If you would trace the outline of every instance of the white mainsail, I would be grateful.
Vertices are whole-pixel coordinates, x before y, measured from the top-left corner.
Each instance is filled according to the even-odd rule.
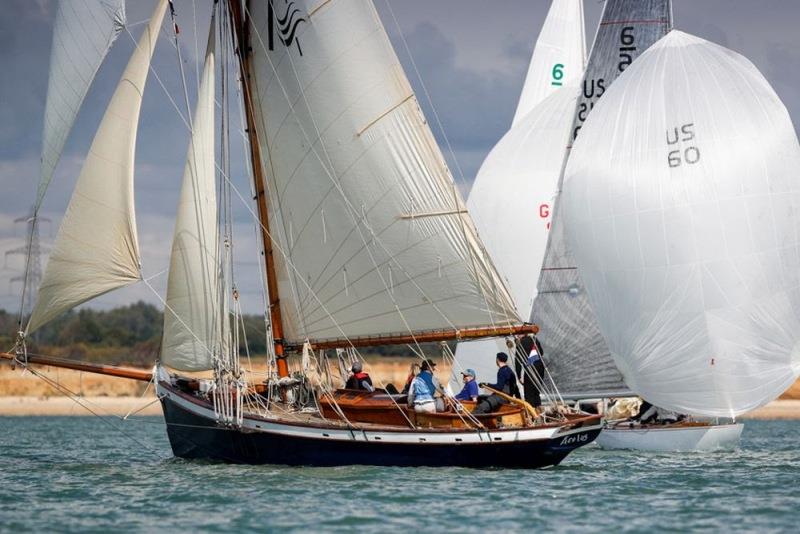
[[[584,73],[586,58],[586,48],[583,0],[553,0],[536,42],[525,81],[512,124],[515,125],[524,119],[530,112],[550,95],[562,87],[579,85]]]
[[[278,2],[257,3],[251,9],[252,58],[263,163],[268,179],[273,240],[280,249],[275,252],[286,339],[292,340],[336,338],[515,323],[519,321],[508,292],[483,248],[371,0]]]
[[[582,2],[575,0],[554,0],[535,46],[528,73],[512,127],[489,153],[478,172],[467,202],[467,206],[490,255],[508,285],[520,316],[528,319],[536,293],[537,271],[543,260],[547,244],[553,200],[563,168],[581,81],[585,66],[585,38]],[[504,339],[488,339],[459,343],[456,352],[456,369],[474,368],[480,377],[492,378],[496,371],[494,356],[499,351],[509,352]]]
[[[656,405],[682,412],[712,416],[734,416],[768,403],[792,384],[800,372],[800,238],[797,232],[800,209],[800,145],[785,106],[755,66],[736,52],[675,30],[650,48],[616,81],[592,112],[575,143],[565,176],[563,203],[567,232],[592,305],[616,363],[631,388]]]
[[[135,142],[142,96],[154,48],[168,0],[160,0],[125,70],[99,126],[58,232],[39,291],[38,298],[26,330],[29,334],[63,312],[92,298],[140,279],[139,253],[135,220],[133,185]]]
[[[215,152],[214,133],[215,57],[214,26],[212,22],[195,113],[192,124],[193,130],[187,155],[174,232],[168,281],[161,353],[161,361],[169,367],[183,371],[199,371],[212,369],[212,355],[220,350],[220,334],[223,320],[219,303],[219,278],[217,208],[215,184]]]
[[[54,25],[47,95],[45,108],[41,160],[41,172],[36,201],[36,208],[40,205],[73,124],[96,73],[114,42],[126,23],[124,0],[61,0],[58,4]]]

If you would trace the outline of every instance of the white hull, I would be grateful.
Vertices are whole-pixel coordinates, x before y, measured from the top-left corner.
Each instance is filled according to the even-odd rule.
[[[625,449],[658,452],[693,452],[734,449],[738,446],[743,428],[743,423],[689,427],[681,426],[618,428],[606,428],[601,432],[596,441],[601,448],[608,449]]]

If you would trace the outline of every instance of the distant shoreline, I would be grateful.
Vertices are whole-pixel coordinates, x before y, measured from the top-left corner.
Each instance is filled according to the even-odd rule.
[[[91,412],[69,397],[59,396],[40,397],[20,396],[0,396],[0,416],[92,416]],[[81,397],[81,403],[99,415],[119,416],[121,417],[133,412],[135,416],[158,416],[162,414],[160,403],[155,402],[155,395],[142,396],[91,396]],[[741,420],[800,420],[800,400],[776,400],[763,407],[741,416]]]

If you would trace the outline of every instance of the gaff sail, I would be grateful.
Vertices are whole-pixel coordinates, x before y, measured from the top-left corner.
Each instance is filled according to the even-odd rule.
[[[253,3],[249,10],[253,73],[252,80],[262,163],[266,173],[278,284],[287,342],[318,340],[519,323],[512,299],[482,245],[374,7],[370,0],[288,1]]]
[[[98,70],[109,50],[126,23],[125,0],[61,0],[58,4],[54,25],[43,133],[41,159],[41,172],[36,201],[37,210],[41,203],[76,117]]]
[[[192,124],[193,129],[187,155],[174,232],[168,280],[161,359],[166,366],[183,371],[199,371],[212,369],[212,356],[219,353],[223,320],[219,300],[219,272],[217,206],[215,183],[215,144],[214,140],[215,84],[215,56],[214,23],[212,19],[197,105]]]
[[[644,53],[609,89],[584,125],[572,151],[564,181],[564,224],[592,305],[615,362],[630,387],[654,404],[680,412],[711,416],[736,416],[773,400],[794,382],[800,372],[800,240],[797,231],[800,208],[800,145],[785,106],[755,66],[736,52],[675,30]]]
[[[547,367],[563,397],[600,396],[625,392],[627,388],[622,376],[616,367],[598,326],[596,315],[589,303],[579,269],[574,260],[572,248],[565,239],[565,223],[562,219],[559,194],[553,200],[548,244],[538,281],[538,293],[534,302],[531,320],[540,326],[539,338],[543,345]],[[620,74],[628,68],[640,54],[672,29],[671,0],[607,0],[582,84],[570,138],[574,140],[592,109]],[[561,191],[562,174],[558,187]]]
[[[98,128],[57,235],[26,332],[30,333],[65,311],[90,299],[140,279],[139,252],[135,220],[133,189],[135,144],[142,96],[159,30],[168,0],[160,0],[125,70]]]

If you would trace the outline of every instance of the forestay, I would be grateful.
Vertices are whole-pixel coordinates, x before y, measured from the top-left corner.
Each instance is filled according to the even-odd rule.
[[[124,0],[61,0],[58,4],[54,25],[43,133],[41,159],[41,172],[36,201],[37,210],[40,205],[73,124],[96,73],[111,46],[126,23]]]
[[[521,121],[537,106],[550,95],[561,87],[576,86],[580,83],[584,72],[586,57],[585,24],[582,0],[553,0],[544,23],[535,44],[525,81],[512,124],[514,126]]]
[[[100,124],[78,179],[70,202],[59,229],[39,291],[38,298],[26,331],[30,333],[65,311],[97,296],[140,279],[139,254],[135,221],[133,185],[135,143],[142,95],[167,0],[160,0],[124,72]]]
[[[800,147],[787,110],[763,76],[747,59],[725,48],[675,30],[650,49],[621,76],[595,108],[577,139],[564,181],[564,219],[589,296],[616,363],[629,386],[654,404],[682,412],[714,416],[735,416],[771,401],[792,384],[800,372],[800,242],[797,231],[800,211]]]
[[[534,48],[528,73],[512,127],[490,152],[479,170],[466,204],[492,258],[510,290],[520,316],[529,318],[536,293],[537,277],[531,275],[542,263],[548,236],[551,206],[564,161],[578,90],[585,66],[585,37],[582,1],[576,0],[555,0],[551,6]],[[500,338],[459,343],[456,352],[456,368],[475,368],[481,377],[493,378],[496,371],[494,356],[498,351],[507,351],[505,339]]]
[[[597,319],[587,299],[582,279],[573,258],[573,254],[564,237],[564,226],[558,195],[554,200],[548,244],[538,282],[538,294],[534,302],[531,321],[541,326],[539,337],[543,345],[548,369],[564,397],[596,396],[624,392],[626,387],[597,325]],[[672,25],[670,0],[607,0],[582,85],[571,134],[574,139],[592,108],[620,73],[630,66],[640,54],[669,31]]]
[[[217,208],[215,184],[215,149],[214,136],[215,68],[214,25],[212,21],[196,108],[192,124],[193,130],[187,155],[174,232],[168,281],[161,360],[166,366],[183,371],[199,371],[212,369],[212,356],[219,353],[223,320],[220,307]]]
[[[263,163],[267,173],[274,243],[281,249],[275,253],[286,338],[291,341],[388,334],[424,330],[518,323],[509,293],[485,252],[372,3],[367,0],[338,0],[334,2],[278,2],[255,3],[251,8],[252,58]]]

